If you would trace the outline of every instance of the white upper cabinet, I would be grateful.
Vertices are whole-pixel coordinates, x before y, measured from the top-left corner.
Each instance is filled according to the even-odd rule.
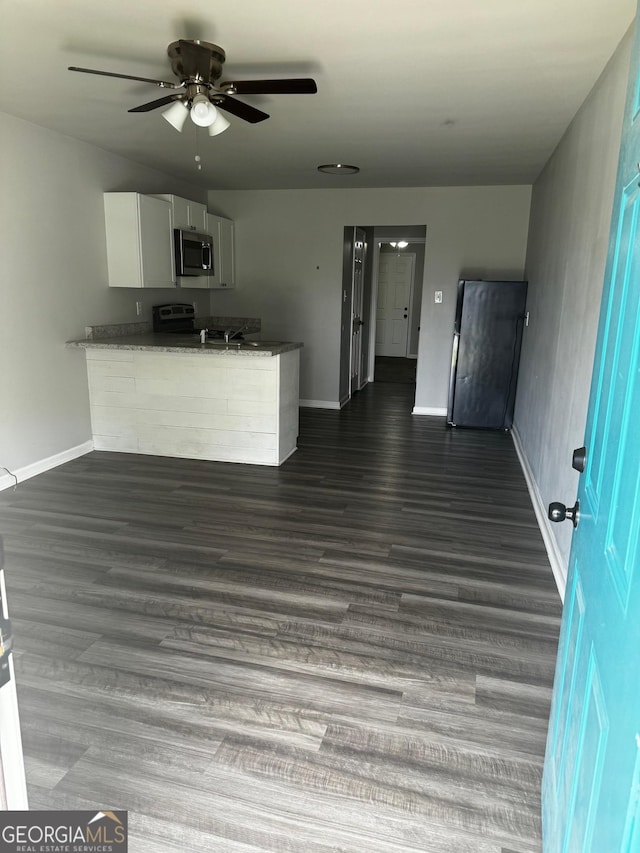
[[[206,205],[170,194],[158,194],[153,197],[161,199],[170,202],[172,209],[172,228],[177,228],[185,230],[191,230],[202,233],[206,233],[206,224],[207,210]]]
[[[176,284],[173,242],[170,238],[172,217],[171,204],[165,200],[130,192],[104,193],[107,254],[109,286],[133,288],[175,288]]]
[[[213,236],[214,248],[214,274],[208,277],[208,285],[210,289],[235,288],[235,254],[234,221],[212,214],[208,214],[206,232]]]

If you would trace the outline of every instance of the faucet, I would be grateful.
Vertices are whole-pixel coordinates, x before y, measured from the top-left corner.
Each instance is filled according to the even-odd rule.
[[[232,339],[240,334],[249,328],[249,324],[245,324],[238,329],[234,330],[233,329],[229,329],[224,332],[224,339],[226,343],[229,343]]]

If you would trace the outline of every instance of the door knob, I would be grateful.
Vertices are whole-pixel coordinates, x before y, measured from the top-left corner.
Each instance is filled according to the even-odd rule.
[[[580,505],[578,499],[573,507],[567,508],[566,505],[560,502],[553,502],[549,504],[548,511],[548,518],[553,522],[561,522],[568,519],[572,521],[574,528],[578,526],[580,515]]]
[[[583,446],[574,450],[572,458],[572,467],[579,472],[582,473],[584,472],[586,465],[586,453],[587,455],[586,447]]]

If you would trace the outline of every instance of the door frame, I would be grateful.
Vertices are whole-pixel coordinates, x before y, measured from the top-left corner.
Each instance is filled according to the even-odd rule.
[[[369,327],[369,357],[367,381],[373,382],[375,377],[375,347],[377,312],[378,278],[380,256],[380,244],[401,240],[396,233],[390,235],[376,234],[373,248],[371,296],[370,311],[368,319]],[[415,260],[411,288],[411,297],[409,307],[409,328],[407,342],[407,350],[409,347],[411,324],[413,317],[413,299],[415,291],[416,265]],[[410,237],[404,238],[410,243],[425,244],[426,251],[426,235],[420,238]],[[424,300],[424,280],[422,298]],[[407,357],[414,358],[412,354]]]

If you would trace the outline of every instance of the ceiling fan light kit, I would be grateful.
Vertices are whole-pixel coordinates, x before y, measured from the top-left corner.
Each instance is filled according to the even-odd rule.
[[[196,95],[191,104],[190,116],[193,123],[201,127],[208,127],[214,123],[217,115],[217,111],[206,95],[202,94]]]
[[[177,100],[161,113],[162,117],[179,132],[181,132],[187,117],[189,114],[189,110],[182,100]]]
[[[230,123],[218,110],[222,110],[250,123],[257,123],[270,118],[268,114],[231,96],[235,95],[272,94],[311,94],[317,91],[316,82],[310,78],[240,81],[218,83],[226,57],[224,50],[218,46],[204,41],[181,39],[169,45],[167,51],[173,72],[180,80],[180,84],[129,75],[70,66],[69,70],[97,75],[150,83],[164,89],[185,90],[180,94],[172,94],[130,109],[129,112],[148,112],[157,108],[168,107],[161,114],[176,130],[182,131],[188,113],[195,125],[208,128],[209,136],[216,136],[228,128]]]
[[[208,135],[212,137],[218,135],[226,130],[230,126],[230,122],[219,112],[217,112],[216,117],[214,121],[208,128]]]

